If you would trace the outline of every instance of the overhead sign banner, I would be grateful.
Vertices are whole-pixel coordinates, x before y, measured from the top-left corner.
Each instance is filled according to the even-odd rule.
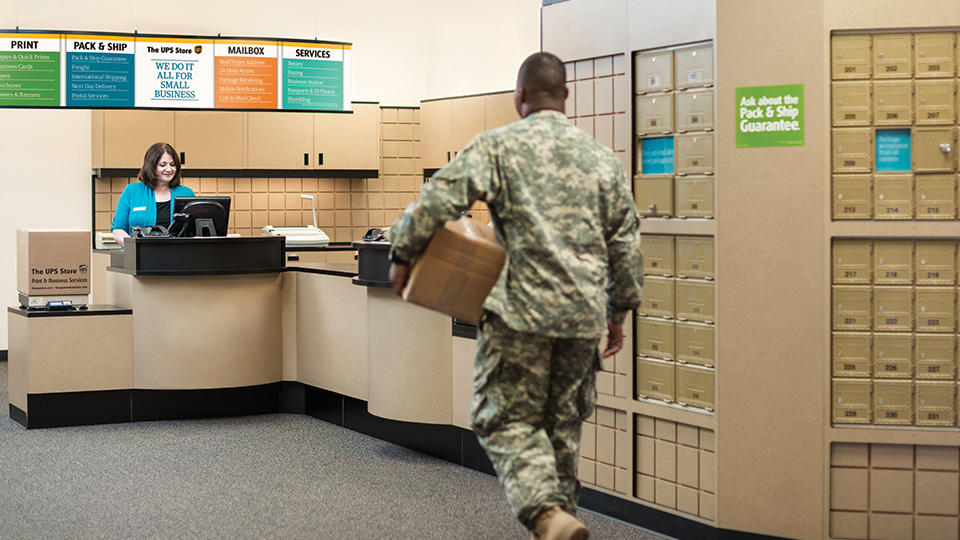
[[[161,38],[136,38],[136,107],[209,108],[213,108],[213,41],[208,39],[199,39],[193,40]]]
[[[804,115],[803,84],[751,87],[741,87],[736,89],[736,147],[747,147],[804,146]]]
[[[279,43],[275,41],[223,40],[217,39],[214,44],[215,66],[214,92],[215,108],[277,109],[278,65]]]
[[[68,107],[134,107],[135,45],[133,37],[98,35],[82,35],[66,34],[64,40],[66,61],[65,80],[65,102]]]
[[[345,103],[344,70],[344,60],[349,50],[343,45],[336,44],[284,42],[282,48],[282,109],[332,110],[349,110],[349,103]]]
[[[36,107],[40,106],[57,107],[61,105],[61,58],[62,40],[59,34],[0,33],[0,106],[15,106]]]

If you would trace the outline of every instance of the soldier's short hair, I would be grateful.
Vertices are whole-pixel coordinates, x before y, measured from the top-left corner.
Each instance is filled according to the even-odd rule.
[[[538,52],[527,57],[520,67],[518,75],[518,86],[525,89],[530,98],[536,99],[547,96],[556,99],[564,99],[566,73],[564,65],[560,58],[548,52]]]

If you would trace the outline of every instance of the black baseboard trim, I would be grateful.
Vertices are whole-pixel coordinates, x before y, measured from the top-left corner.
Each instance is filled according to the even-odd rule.
[[[7,361],[8,359],[8,350],[0,350],[0,361]]]
[[[282,381],[280,387],[279,412],[283,413],[302,414],[306,414],[305,401],[305,387],[302,383],[287,381]]]
[[[460,429],[453,426],[406,422],[386,419],[369,414],[367,407],[367,402],[344,396],[344,422],[343,427],[454,463],[462,464]]]
[[[27,427],[27,417],[26,412],[15,406],[16,405],[9,404],[9,415],[12,420],[25,427]]]
[[[246,387],[190,390],[132,390],[131,408],[133,421],[146,421],[235,416],[276,413],[280,412],[280,402],[281,382]]]
[[[129,422],[131,418],[130,397],[131,390],[110,390],[108,391],[97,391],[33,394],[27,394],[27,410],[24,414],[24,422],[19,422],[29,429]]]

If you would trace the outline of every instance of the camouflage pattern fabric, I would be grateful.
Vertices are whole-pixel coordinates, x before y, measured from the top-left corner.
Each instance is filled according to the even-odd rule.
[[[599,364],[598,339],[554,338],[518,332],[510,329],[497,315],[487,312],[481,322],[474,376],[474,396],[471,414],[471,425],[492,462],[515,515],[529,530],[534,531],[534,518],[551,507],[558,506],[572,514],[576,511],[579,485],[577,478],[578,453],[582,421],[593,412],[596,397],[595,374]]]
[[[487,203],[498,227],[498,235],[508,255],[499,279],[483,307],[499,315],[508,326],[517,331],[552,337],[595,338],[605,334],[607,322],[622,323],[627,312],[640,304],[643,266],[639,235],[639,218],[622,166],[611,151],[571,124],[561,112],[543,109],[509,125],[479,134],[421,190],[421,195],[392,226],[388,234],[397,257],[411,262],[445,221],[456,218],[478,199]]]

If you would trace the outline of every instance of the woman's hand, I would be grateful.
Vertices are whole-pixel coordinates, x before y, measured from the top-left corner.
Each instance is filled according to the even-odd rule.
[[[124,246],[124,240],[130,236],[127,232],[121,229],[112,229],[112,235],[115,241],[122,247]]]

